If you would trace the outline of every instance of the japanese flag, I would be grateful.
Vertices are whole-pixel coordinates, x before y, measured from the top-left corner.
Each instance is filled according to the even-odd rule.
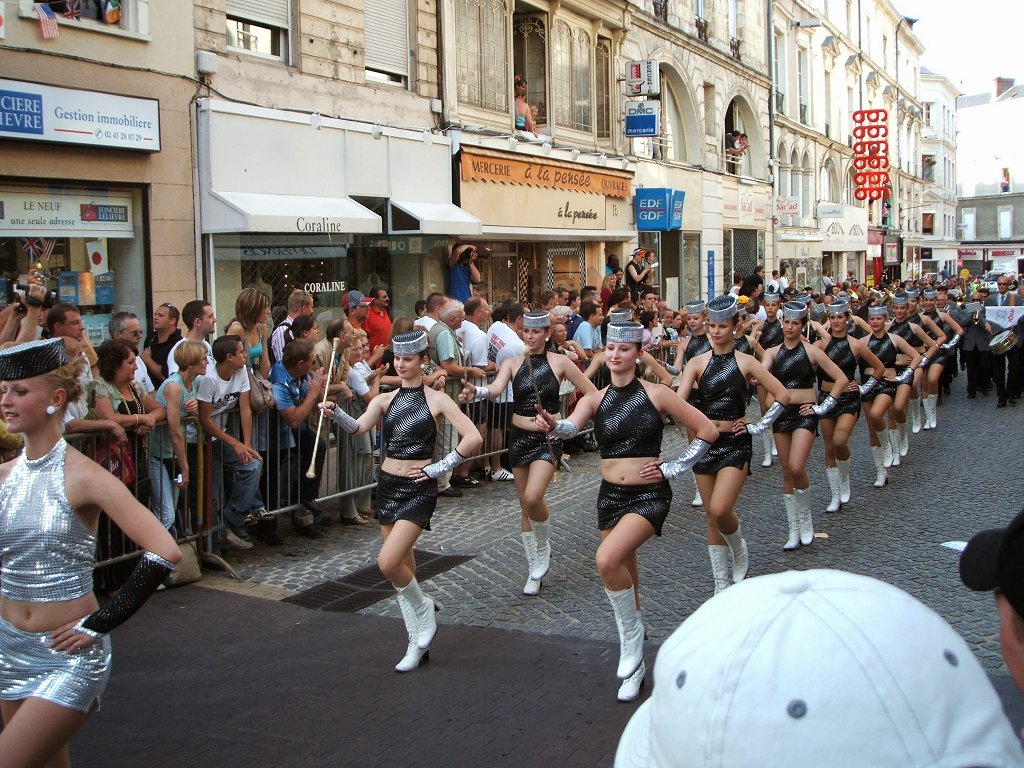
[[[94,275],[104,274],[110,271],[109,269],[105,238],[100,240],[92,241],[86,243],[86,247],[91,271]]]

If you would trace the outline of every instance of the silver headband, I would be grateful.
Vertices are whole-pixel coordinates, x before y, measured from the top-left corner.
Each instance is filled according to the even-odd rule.
[[[707,313],[709,321],[714,322],[724,322],[733,318],[738,313],[738,302],[736,297],[730,294],[717,297],[710,300],[707,304]]]
[[[534,311],[524,314],[524,328],[538,329],[539,328],[550,328],[550,314],[545,311]]]
[[[392,347],[394,356],[405,356],[417,354],[424,352],[428,347],[428,342],[427,335],[422,329],[397,335],[392,340]]]
[[[868,309],[868,317],[877,317],[879,316],[884,317],[888,317],[888,309],[884,306],[873,306]]]
[[[610,312],[608,316],[610,325],[617,324],[629,323],[633,321],[633,311],[627,308],[628,309],[617,309]]]
[[[695,314],[704,313],[706,310],[706,304],[702,301],[693,301],[683,305],[688,314]]]
[[[896,292],[893,296],[893,306],[906,306],[909,298],[907,292],[902,291]]]
[[[927,300],[932,300],[937,298],[938,291],[935,289],[928,288],[930,289],[925,289],[922,293],[923,298]]]
[[[609,324],[607,331],[606,338],[606,342],[637,343],[643,343],[643,326],[639,323],[630,321],[625,323]]]
[[[788,301],[783,306],[784,319],[793,320],[802,320],[806,318],[808,310],[807,305],[799,301]]]
[[[846,314],[849,310],[849,305],[845,302],[836,301],[829,304],[828,309],[830,316],[836,316]]]
[[[68,355],[63,339],[58,337],[52,339],[33,341],[10,347],[0,352],[0,381],[12,381],[30,378],[44,374],[68,364]]]

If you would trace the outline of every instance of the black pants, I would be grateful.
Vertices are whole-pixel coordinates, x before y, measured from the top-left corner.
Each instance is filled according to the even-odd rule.
[[[1004,354],[992,354],[992,374],[994,379],[998,399],[1003,401],[1010,397],[1016,399],[1020,393],[1020,359],[1019,350],[1015,348]]]
[[[993,359],[992,352],[975,349],[962,351],[966,363],[967,379],[967,388],[968,394],[974,394],[979,390],[987,390],[991,384]]]

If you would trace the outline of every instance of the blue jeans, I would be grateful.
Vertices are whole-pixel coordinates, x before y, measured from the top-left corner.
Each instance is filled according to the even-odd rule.
[[[151,455],[148,461],[151,486],[151,492],[150,505],[153,512],[161,521],[165,528],[171,530],[175,523],[175,512],[178,500],[178,490],[172,480],[163,460]]]
[[[223,516],[233,525],[241,527],[249,513],[264,507],[259,488],[262,471],[262,462],[254,459],[247,464],[243,464],[234,450],[219,441],[213,443],[213,458],[214,462],[213,473],[214,496],[222,499]],[[227,473],[231,474],[231,488],[230,497],[223,501],[222,491]]]

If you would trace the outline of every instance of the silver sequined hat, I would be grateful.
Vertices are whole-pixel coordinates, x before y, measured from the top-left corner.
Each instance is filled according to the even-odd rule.
[[[888,309],[884,306],[873,306],[868,309],[868,317],[874,317],[878,316],[887,317],[888,315]]]
[[[933,300],[937,298],[937,290],[933,288],[926,288],[922,293],[922,297],[927,300]]]
[[[774,292],[768,292],[763,295],[762,299],[762,303],[775,302],[781,302],[781,294]]]
[[[830,316],[836,316],[846,314],[849,310],[849,305],[845,302],[835,301],[828,304],[828,311]]]
[[[427,349],[428,345],[427,334],[421,330],[416,330],[411,332],[397,335],[392,340],[392,347],[394,356],[406,356],[421,353]]]
[[[545,328],[549,328],[551,323],[549,311],[533,311],[525,314],[523,327],[532,329]]]
[[[898,291],[893,296],[893,306],[907,306],[909,297],[907,292],[903,291]]]
[[[639,343],[643,343],[643,326],[639,323],[630,321],[622,323],[609,324],[606,337],[606,342]]]
[[[702,301],[693,301],[685,304],[684,307],[688,314],[698,314],[706,312],[706,304]]]
[[[788,301],[783,306],[784,319],[793,320],[802,320],[806,318],[808,310],[807,305],[800,301]]]
[[[614,325],[633,322],[633,313],[631,309],[625,308],[619,308],[611,311],[608,316],[610,325]]]
[[[915,288],[908,288],[904,291],[909,299],[915,299],[919,297],[920,293],[919,289]]]
[[[737,314],[738,310],[738,299],[734,296],[730,294],[717,297],[710,300],[707,304],[707,314],[710,322],[724,322],[729,320]]]
[[[11,381],[25,379],[41,375],[68,364],[67,351],[62,337],[43,340],[33,341],[11,347],[0,351],[0,380]]]

